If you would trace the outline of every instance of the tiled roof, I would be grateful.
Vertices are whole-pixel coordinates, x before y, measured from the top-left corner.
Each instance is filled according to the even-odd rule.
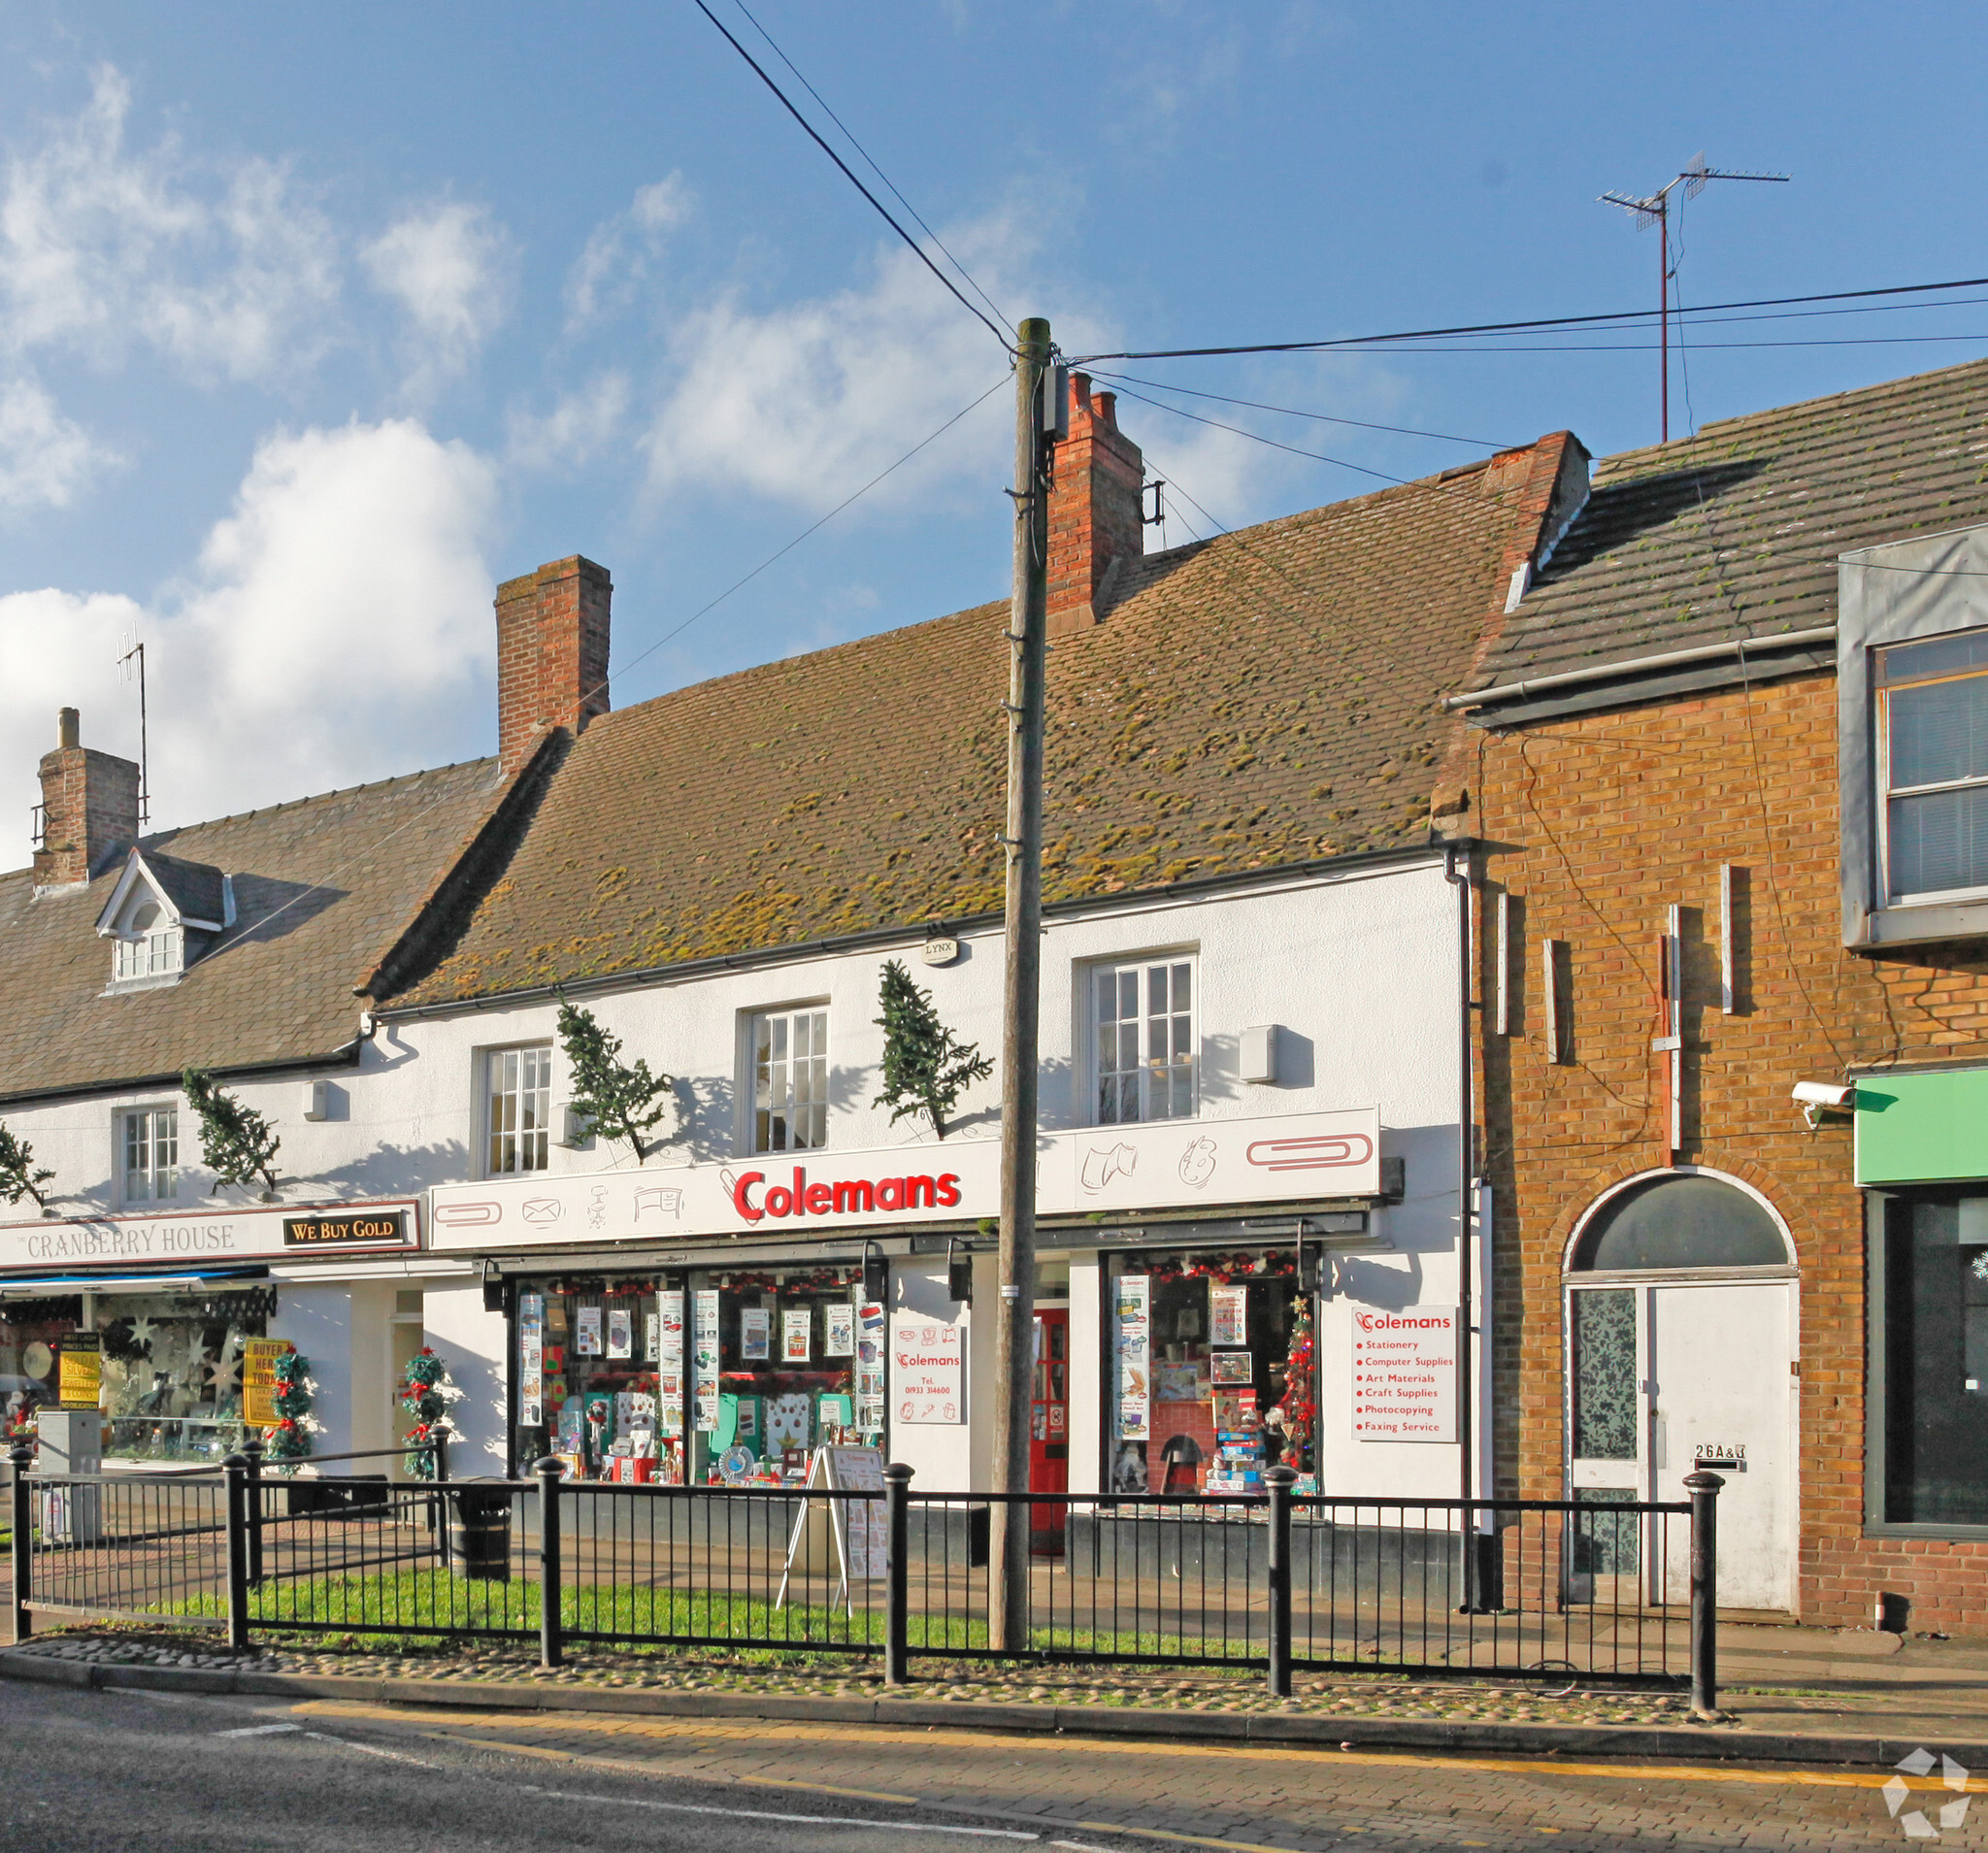
[[[1815,628],[1836,620],[1838,555],[1848,549],[1988,519],[1988,361],[1974,363],[1706,425],[1695,437],[1602,459],[1590,501],[1510,619],[1471,686],[1482,687],[1730,640]]]
[[[1514,538],[1524,559],[1540,517],[1521,514],[1528,469],[1567,441],[1552,440],[1493,461],[1145,558],[1119,576],[1106,622],[1056,642],[1049,656],[1044,891],[1051,902],[1427,841],[1432,785],[1455,733],[1439,701],[1471,672],[1488,617],[1501,609]],[[595,720],[574,745],[509,869],[480,905],[453,955],[391,1004],[439,1002],[998,910],[1002,904],[1007,601],[696,685]]]
[[[187,1064],[225,1069],[326,1055],[353,1040],[358,1009],[352,987],[401,931],[499,795],[498,762],[489,758],[323,795],[149,837],[143,845],[183,863],[207,864],[233,877],[237,921],[173,986],[104,996],[112,970],[111,946],[94,930],[96,918],[124,867],[121,857],[89,885],[35,897],[30,870],[0,873],[0,1099],[174,1074]]]

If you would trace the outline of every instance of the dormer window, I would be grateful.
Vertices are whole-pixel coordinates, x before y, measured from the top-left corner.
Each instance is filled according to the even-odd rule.
[[[97,934],[113,943],[110,991],[148,989],[179,982],[185,970],[213,948],[236,919],[232,882],[219,869],[135,847],[97,921]]]
[[[114,981],[120,982],[179,973],[183,967],[184,929],[162,922],[160,909],[149,902],[132,911],[127,929],[115,940]]]

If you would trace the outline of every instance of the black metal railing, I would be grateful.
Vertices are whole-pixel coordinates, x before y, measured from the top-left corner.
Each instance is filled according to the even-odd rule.
[[[682,1646],[759,1654],[881,1655],[886,1682],[906,1681],[916,1659],[1179,1664],[1263,1671],[1273,1693],[1288,1696],[1296,1669],[1503,1677],[1619,1686],[1688,1685],[1699,1709],[1715,1704],[1715,1474],[1689,1476],[1690,1503],[1358,1500],[1295,1494],[1289,1470],[1271,1468],[1261,1495],[913,1494],[910,1468],[887,1466],[881,1491],[567,1482],[551,1459],[523,1480],[450,1480],[439,1447],[432,1478],[396,1482],[387,1473],[323,1471],[379,1456],[318,1457],[308,1475],[274,1477],[253,1445],[207,1476],[38,1474],[14,1451],[14,1603],[18,1639],[37,1609],[215,1623],[241,1650],[258,1631],[367,1638],[537,1638],[543,1664],[560,1665],[569,1643],[626,1649]],[[1023,1636],[1005,1638],[991,1545],[1014,1505],[1028,1508]]]

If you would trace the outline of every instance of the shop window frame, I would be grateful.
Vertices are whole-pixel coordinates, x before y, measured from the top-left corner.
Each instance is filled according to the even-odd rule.
[[[480,1047],[475,1054],[475,1102],[479,1177],[491,1180],[550,1175],[554,1105],[553,1043],[547,1039],[527,1039],[513,1042]],[[545,1078],[542,1090],[546,1107],[541,1124],[530,1128],[515,1126],[508,1136],[522,1140],[526,1135],[537,1139],[545,1148],[540,1163],[501,1169],[495,1162],[494,1143],[498,1136],[491,1123],[496,1102],[510,1091],[493,1086],[493,1065],[503,1057],[529,1055],[544,1056]]]
[[[125,1208],[179,1205],[186,1171],[181,1152],[182,1137],[179,1119],[179,1101],[159,1101],[122,1106],[114,1114],[113,1136],[118,1203]],[[148,1119],[147,1151],[155,1154],[158,1142],[157,1121],[161,1115],[170,1115],[172,1126],[173,1156],[169,1186],[163,1193],[156,1186],[157,1166],[148,1163],[148,1187],[142,1195],[134,1191],[131,1159],[131,1123],[142,1117]]]
[[[832,1004],[824,997],[768,1006],[741,1012],[739,1038],[740,1105],[739,1146],[742,1156],[764,1157],[821,1150],[833,1144],[832,1092],[834,1080]],[[803,1017],[814,1020],[810,1036],[819,1033],[819,1049],[804,1059],[821,1064],[819,1099],[808,1102],[805,1109],[820,1115],[820,1139],[807,1143],[772,1143],[760,1137],[759,1025],[782,1019],[787,1025],[788,1051],[782,1064],[787,1075],[785,1113],[789,1131],[797,1106],[792,1084],[795,1064],[792,1024]],[[774,1115],[771,1102],[765,1111]]]
[[[1887,1518],[1889,1383],[1887,1249],[1895,1208],[1908,1212],[1914,1193],[1909,1190],[1865,1190],[1865,1263],[1866,1312],[1864,1538],[1988,1541],[1988,1523],[1973,1524],[1945,1521],[1900,1521]]]
[[[1165,1124],[1198,1119],[1200,1110],[1203,1074],[1202,976],[1200,947],[1192,945],[1115,955],[1080,965],[1075,988],[1081,1016],[1086,1092],[1083,1122],[1086,1126]],[[1151,1053],[1144,1041],[1151,1021],[1149,973],[1161,968],[1187,968],[1189,985],[1187,1107],[1183,1112],[1155,1115],[1149,1109],[1153,1077]],[[1101,1096],[1107,1075],[1098,995],[1101,982],[1108,977],[1120,981],[1132,975],[1141,988],[1140,1007],[1134,1020],[1140,1027],[1141,1048],[1136,1069],[1117,1068],[1109,1072],[1121,1075],[1138,1075],[1140,1110],[1132,1117],[1104,1117]],[[1170,1019],[1183,1013],[1170,1008],[1166,1014]]]

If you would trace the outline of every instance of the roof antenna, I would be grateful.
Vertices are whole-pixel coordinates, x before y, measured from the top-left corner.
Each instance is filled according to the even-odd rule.
[[[145,662],[146,645],[131,632],[126,632],[121,640],[122,652],[116,661],[122,680],[130,680],[133,673],[132,666],[135,660],[141,722],[141,747],[138,811],[141,833],[149,821],[149,736]]]
[[[1640,230],[1655,224],[1660,232],[1660,382],[1662,442],[1669,443],[1668,315],[1672,273],[1669,255],[1668,223],[1671,192],[1681,183],[1687,198],[1695,198],[1711,180],[1788,183],[1791,176],[1710,169],[1702,150],[1661,189],[1650,196],[1639,196],[1618,190],[1599,195],[1599,202],[1613,205],[1631,213]]]

